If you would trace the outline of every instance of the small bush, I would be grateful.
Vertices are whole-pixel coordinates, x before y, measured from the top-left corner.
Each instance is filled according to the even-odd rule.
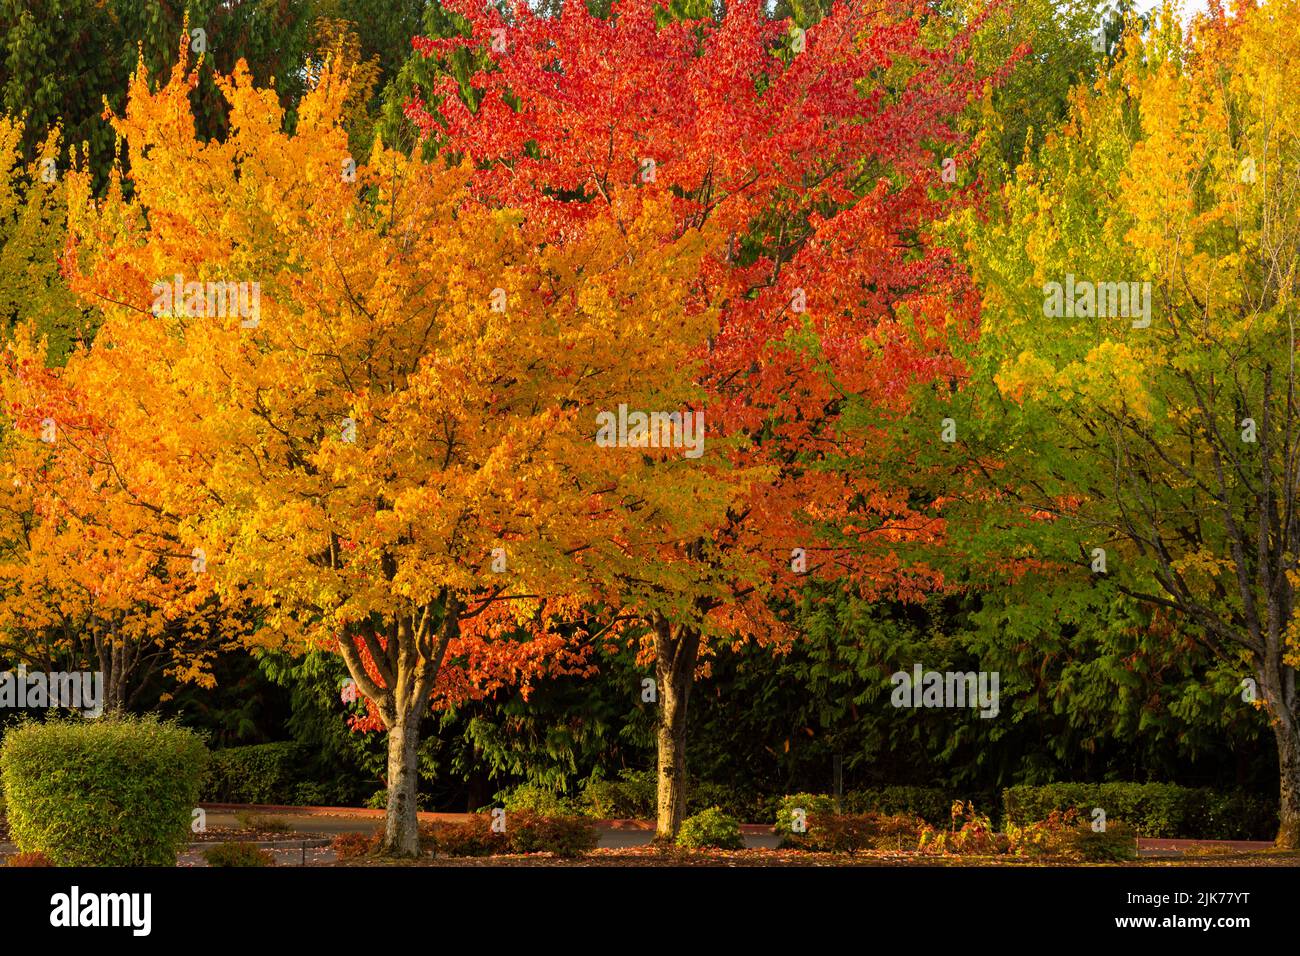
[[[744,849],[744,843],[737,819],[726,814],[719,807],[711,807],[683,820],[676,842],[677,846],[688,849],[714,848],[728,850]]]
[[[874,813],[886,815],[908,815],[918,817],[935,826],[949,826],[952,803],[959,797],[945,789],[913,786],[888,786],[884,787],[851,791],[845,794],[844,807],[846,812],[855,814]],[[980,793],[961,797],[966,802],[973,802],[977,805],[988,806],[996,804],[996,793]]]
[[[617,780],[589,779],[583,786],[579,804],[587,815],[599,819],[639,819],[654,818],[657,808],[657,783],[654,771],[641,771],[623,770]]]
[[[437,854],[459,857],[470,857],[485,856],[507,852],[508,844],[506,834],[495,832],[491,829],[491,820],[488,814],[474,814],[465,823],[436,823],[421,825],[420,830],[422,846]]]
[[[870,850],[913,850],[917,848],[921,834],[928,824],[918,816],[905,814],[888,815],[875,813],[853,814],[811,813],[805,819],[806,832],[795,832],[788,827],[782,832],[781,847],[801,849],[818,852],[851,853]]]
[[[22,851],[41,851],[58,865],[175,866],[176,854],[189,840],[192,809],[196,806],[208,755],[202,740],[189,730],[153,719],[102,718],[94,721],[80,719],[21,724],[7,733],[0,754],[0,772],[8,802],[8,825],[13,839]]]
[[[258,867],[275,865],[274,854],[245,842],[228,842],[218,844],[203,851],[203,855],[209,866],[216,867]]]
[[[559,857],[570,858],[582,856],[596,847],[599,837],[599,830],[590,820],[572,816],[542,816],[527,810],[512,812],[506,811],[506,835],[509,852],[520,853],[549,852]]]
[[[338,834],[331,842],[330,846],[339,860],[355,859],[369,855],[377,849],[382,841],[382,834],[378,832],[372,834],[354,833]]]
[[[958,800],[953,803],[950,810],[950,823],[946,830],[933,827],[927,823],[922,830],[917,847],[921,851],[950,854],[995,855],[1010,852],[1011,842],[1007,835],[996,832],[990,818],[985,814],[979,813],[971,802]]]
[[[292,825],[285,820],[280,818],[246,811],[237,813],[236,818],[239,826],[243,829],[259,832],[274,833],[289,833],[294,831]]]
[[[52,867],[56,865],[45,854],[38,851],[32,852],[21,852],[14,855],[9,858],[6,865],[10,867]]]
[[[1053,811],[1045,819],[1022,826],[1014,823],[1008,825],[1007,834],[1012,851],[1018,856],[1033,858],[1045,857],[1075,862],[1116,862],[1137,859],[1137,841],[1134,831],[1121,821],[1108,820],[1104,831],[1094,831],[1091,823],[1081,819],[1074,809],[1063,811]]]
[[[560,857],[570,858],[580,856],[595,848],[600,833],[590,820],[579,817],[545,817],[526,810],[507,812],[505,832],[492,831],[492,820],[489,814],[475,814],[465,823],[434,823],[421,826],[421,845],[433,852],[447,856],[472,857],[511,853],[529,853],[548,852]]]
[[[836,813],[833,797],[820,794],[800,793],[783,796],[777,803],[774,815],[774,831],[779,834],[794,834],[793,823],[796,818],[796,811],[801,811],[806,825],[807,818],[814,816],[824,818],[840,815]]]

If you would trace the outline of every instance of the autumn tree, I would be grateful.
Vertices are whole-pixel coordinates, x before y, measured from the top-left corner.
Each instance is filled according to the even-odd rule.
[[[231,114],[228,137],[200,141],[188,94],[194,74],[185,55],[155,92],[143,67],[133,78],[125,112],[112,120],[126,147],[131,191],[117,173],[105,202],[94,203],[88,173],[76,175],[68,262],[75,289],[104,308],[105,320],[78,383],[94,402],[111,405],[124,433],[140,435],[130,489],[178,520],[184,542],[224,594],[237,589],[261,607],[264,626],[253,642],[336,649],[388,735],[388,808],[384,849],[403,856],[417,853],[416,800],[418,724],[431,707],[550,672],[582,672],[588,637],[584,607],[606,602],[613,581],[638,576],[664,590],[674,587],[673,568],[655,557],[666,542],[703,535],[737,494],[725,456],[708,448],[698,460],[673,447],[605,448],[596,442],[599,415],[621,406],[686,411],[698,398],[692,354],[717,325],[710,300],[689,295],[711,237],[707,229],[680,230],[664,197],[630,195],[573,242],[555,243],[531,212],[483,206],[465,188],[470,169],[406,156],[377,144],[369,157],[350,157],[343,123],[349,77],[326,65],[301,103],[292,134],[274,90],[257,87],[244,67],[219,80]]]
[[[97,322],[97,311],[77,301],[60,273],[58,257],[66,241],[66,196],[61,167],[60,134],[57,129],[48,131],[31,161],[23,161],[24,123],[5,115],[0,120],[0,331],[7,338],[21,323],[30,323],[49,348],[48,361],[61,364],[74,344],[88,342]]]
[[[849,474],[833,463],[877,438],[888,419],[902,411],[910,385],[952,372],[940,330],[972,327],[974,298],[950,253],[930,240],[927,225],[961,200],[961,189],[945,186],[943,168],[967,165],[972,150],[955,121],[985,84],[964,55],[979,17],[951,39],[926,43],[921,6],[891,2],[839,5],[807,31],[788,21],[766,19],[756,4],[731,4],[721,18],[677,16],[642,0],[624,0],[602,18],[579,3],[563,4],[557,16],[540,17],[523,4],[502,11],[470,2],[448,3],[457,29],[414,40],[434,75],[406,110],[433,146],[475,162],[474,192],[485,201],[534,210],[559,237],[579,233],[632,195],[666,196],[679,232],[707,223],[726,240],[700,263],[699,287],[722,300],[720,328],[698,355],[710,439],[730,442],[737,460],[762,475],[709,537],[678,539],[673,557],[688,585],[668,593],[625,580],[617,609],[642,616],[658,688],[658,835],[675,835],[684,811],[687,708],[693,676],[715,643],[757,636],[779,647],[796,637],[788,619],[775,612],[806,574],[837,576],[864,594],[922,595],[936,583],[924,569],[900,567],[892,543],[937,533],[935,521],[916,514],[906,494],[884,492],[870,470]],[[851,395],[873,410],[875,421],[849,431],[841,418]],[[466,79],[467,54],[486,66]],[[818,536],[827,524],[835,527],[834,541]]]
[[[36,312],[16,329],[0,364],[0,401],[10,417],[0,438],[0,653],[47,671],[63,667],[101,672],[104,683],[103,708],[119,713],[136,704],[147,681],[155,675],[211,688],[211,665],[218,651],[234,647],[245,623],[238,600],[218,601],[206,578],[193,574],[191,556],[181,552],[177,516],[155,506],[149,496],[150,478],[140,467],[140,450],[149,439],[125,428],[91,388],[84,346],[72,350],[65,367],[50,364],[50,344],[39,332],[42,316]]]
[[[106,174],[116,148],[111,130],[101,119],[106,99],[120,110],[126,85],[140,57],[156,74],[173,60],[176,36],[189,31],[206,57],[191,95],[202,134],[211,136],[226,129],[225,105],[213,80],[216,72],[229,71],[240,57],[246,60],[259,84],[274,83],[292,107],[304,90],[303,61],[311,47],[311,29],[317,3],[272,0],[232,3],[221,0],[188,0],[184,4],[133,0],[5,0],[0,5],[0,97],[6,111],[27,121],[26,158],[30,159],[50,129],[61,124],[69,146],[88,149],[92,168]]]
[[[1300,5],[1281,0],[1258,6],[1240,4],[1229,18],[1217,4],[1189,30],[1166,8],[1150,31],[1129,30],[1122,53],[1095,86],[1075,89],[1069,120],[1007,186],[988,218],[970,217],[971,250],[985,295],[982,335],[970,358],[972,378],[946,406],[960,434],[948,453],[960,479],[948,487],[965,552],[979,562],[1070,568],[1080,589],[1095,581],[1153,609],[1169,642],[1195,642],[1241,675],[1241,683],[1218,701],[1223,710],[1260,707],[1274,732],[1281,774],[1279,846],[1300,847],[1300,713],[1298,709],[1295,589],[1297,582],[1300,421],[1296,392],[1296,277],[1300,259],[1300,108],[1294,95]]]

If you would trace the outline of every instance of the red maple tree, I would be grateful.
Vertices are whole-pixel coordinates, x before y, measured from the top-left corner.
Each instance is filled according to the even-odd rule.
[[[708,440],[728,442],[736,462],[762,475],[711,538],[678,542],[662,556],[683,566],[690,586],[671,594],[628,586],[625,600],[649,626],[644,648],[655,660],[658,691],[658,836],[675,835],[685,804],[685,715],[691,682],[710,641],[758,637],[783,647],[796,635],[773,609],[809,574],[832,576],[870,596],[919,597],[941,585],[938,574],[900,559],[898,543],[940,535],[943,524],[932,511],[917,512],[898,483],[839,464],[864,460],[917,386],[959,380],[963,370],[944,345],[953,329],[973,336],[979,308],[969,282],[950,250],[934,240],[929,227],[970,195],[942,172],[965,167],[977,147],[960,134],[956,119],[995,77],[980,76],[966,54],[982,18],[948,42],[927,37],[924,4],[883,0],[839,5],[806,32],[764,16],[758,3],[732,3],[720,20],[672,20],[650,0],[618,0],[606,19],[570,3],[555,17],[539,16],[522,3],[503,13],[469,0],[447,0],[462,32],[443,38],[416,37],[413,46],[440,68],[428,94],[408,102],[406,113],[441,151],[470,157],[478,168],[472,185],[481,200],[528,210],[558,243],[578,234],[599,208],[633,208],[648,195],[670,195],[682,230],[710,221],[723,238],[701,268],[694,296],[723,303],[719,331],[708,344],[704,380]],[[465,88],[453,78],[454,62],[481,64]],[[849,423],[844,413],[854,407],[871,411]]]

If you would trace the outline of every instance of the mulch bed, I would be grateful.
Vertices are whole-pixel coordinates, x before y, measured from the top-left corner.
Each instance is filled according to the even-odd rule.
[[[504,855],[488,857],[425,857],[415,860],[379,860],[364,858],[320,864],[325,866],[472,867],[770,867],[794,866],[811,867],[879,866],[970,867],[1045,867],[1075,865],[1003,856],[944,856],[902,852],[876,851],[852,855],[810,852],[797,850],[665,851],[650,847],[597,849],[579,859],[559,859],[548,854]],[[1147,859],[1126,863],[1092,865],[1135,867],[1162,866],[1300,866],[1300,852],[1243,851],[1178,859]]]

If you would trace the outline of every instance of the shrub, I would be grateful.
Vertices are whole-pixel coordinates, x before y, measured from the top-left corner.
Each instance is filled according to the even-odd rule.
[[[935,826],[947,826],[950,821],[951,808],[956,797],[949,791],[937,788],[910,786],[888,786],[876,788],[851,791],[844,795],[844,808],[847,813],[877,813],[887,815],[907,815],[916,816]],[[962,799],[983,806],[993,805],[996,794],[974,794]]]
[[[1064,811],[1054,810],[1043,820],[1024,825],[1008,824],[1007,833],[1012,851],[1018,856],[1034,858],[1046,857],[1078,862],[1114,862],[1137,859],[1137,843],[1134,831],[1121,821],[1108,820],[1104,831],[1094,831],[1091,821],[1081,820],[1076,810],[1072,808]]]
[[[353,832],[336,835],[331,842],[330,846],[339,860],[353,859],[369,855],[379,846],[382,840],[382,834],[378,832],[369,835],[362,833]]]
[[[815,815],[823,818],[836,816],[833,797],[826,795],[801,793],[784,796],[777,802],[774,817],[774,831],[779,834],[793,834],[792,823],[795,818],[795,810],[802,810],[806,824],[807,818]]]
[[[8,823],[12,837],[22,851],[41,851],[59,865],[175,865],[177,852],[189,840],[192,809],[196,806],[208,755],[202,740],[189,730],[153,719],[105,718],[93,721],[81,719],[22,724],[7,734],[0,755],[0,772],[8,801]]]
[[[490,817],[485,814],[474,814],[464,823],[440,823],[425,824],[420,827],[421,842],[426,848],[435,853],[449,856],[464,857],[484,856],[506,852],[508,848],[507,835],[492,831]]]
[[[590,820],[579,817],[545,817],[527,810],[507,811],[505,832],[494,832],[489,814],[474,814],[465,823],[434,823],[421,826],[421,843],[432,852],[448,856],[471,857],[510,853],[526,853],[549,852],[567,858],[581,856],[595,847],[600,833]]]
[[[507,811],[506,824],[506,840],[510,852],[519,853],[548,852],[563,858],[580,857],[596,847],[599,837],[599,830],[590,820],[572,816],[542,816],[527,810],[512,812]]]
[[[657,784],[654,771],[634,771],[624,769],[617,780],[588,779],[583,786],[580,802],[586,815],[599,819],[639,819],[652,818],[656,815],[657,801]]]
[[[31,852],[20,852],[10,857],[7,862],[7,867],[52,867],[56,865],[45,854],[38,851]]]
[[[218,844],[203,851],[203,855],[209,866],[216,867],[258,867],[275,865],[274,854],[246,842],[228,842]]]
[[[917,848],[920,834],[928,826],[920,817],[908,814],[840,814],[817,812],[806,815],[806,832],[793,832],[787,824],[779,846],[819,852],[852,853],[867,850],[911,850]]]
[[[535,784],[523,784],[497,793],[496,799],[509,812],[528,811],[542,816],[553,817],[573,816],[579,811],[572,800],[552,789]]]
[[[714,848],[728,850],[745,849],[738,821],[725,813],[719,807],[712,807],[699,812],[687,818],[682,822],[676,842],[677,846],[688,849]]]
[[[977,812],[971,801],[953,801],[950,811],[950,823],[948,829],[938,829],[926,823],[923,827],[917,846],[919,850],[938,853],[986,855],[1007,853],[1011,847],[1010,837],[996,831],[989,816]]]
[[[304,746],[293,741],[219,749],[213,752],[208,781],[204,791],[206,802],[291,805],[297,802],[298,788],[304,779],[309,756]]]
[[[1052,811],[1075,810],[1081,819],[1091,820],[1093,808],[1103,808],[1108,819],[1122,820],[1142,836],[1220,839],[1270,838],[1277,831],[1277,803],[1240,791],[1221,792],[1206,788],[1187,788],[1172,784],[1105,783],[1101,784],[1058,783],[1035,787],[1017,786],[1003,790],[1005,823],[1021,826],[1048,818]]]

